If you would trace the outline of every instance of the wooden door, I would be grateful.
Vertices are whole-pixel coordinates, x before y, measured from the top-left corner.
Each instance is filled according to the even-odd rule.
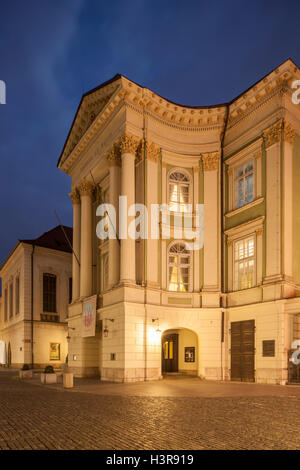
[[[163,336],[162,341],[162,373],[174,372],[178,372],[178,334],[168,334]]]
[[[255,358],[255,320],[248,320],[250,321],[231,322],[231,380],[254,382],[255,378],[254,360]]]

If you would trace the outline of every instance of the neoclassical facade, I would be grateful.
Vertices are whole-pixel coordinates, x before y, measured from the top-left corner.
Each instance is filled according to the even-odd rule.
[[[71,196],[74,216],[73,297],[69,309],[69,364],[77,375],[100,375],[103,380],[130,381],[160,379],[164,373],[176,372],[196,375],[207,379],[252,381],[283,384],[287,382],[290,351],[300,332],[300,184],[300,107],[292,103],[292,82],[300,78],[300,69],[289,59],[230,103],[216,106],[189,107],[170,102],[151,91],[119,75],[83,96],[57,166],[72,178]],[[146,205],[150,221],[152,204],[166,205],[170,217],[167,224],[160,214],[159,238],[150,237],[150,222],[147,239],[123,238],[119,225],[119,196],[126,196],[128,207],[133,203]],[[204,245],[195,250],[187,249],[186,239],[178,231],[183,214],[197,231],[195,212],[198,204],[204,207]],[[100,240],[95,233],[101,217],[96,216],[97,207],[104,202],[116,207],[115,238]],[[82,305],[89,296],[97,296],[97,314],[95,337],[82,337]],[[126,219],[129,225],[134,217],[130,214]]]
[[[71,300],[72,288],[72,251],[66,239],[65,233],[72,244],[72,228],[58,226],[35,239],[27,240],[19,240],[15,247],[0,268],[0,277],[2,281],[2,295],[0,299],[0,341],[5,342],[6,356],[6,365],[15,368],[20,368],[25,364],[31,365],[35,368],[42,368],[50,364],[59,369],[65,363],[68,352],[67,340],[68,332],[67,318],[68,314],[68,305]]]

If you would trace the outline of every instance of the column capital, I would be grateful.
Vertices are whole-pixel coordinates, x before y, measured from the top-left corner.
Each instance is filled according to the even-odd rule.
[[[80,195],[76,187],[71,193],[69,193],[70,198],[71,198],[73,206],[75,204],[80,204]]]
[[[202,153],[202,157],[204,169],[204,171],[213,171],[218,169],[218,164],[220,156],[220,153],[217,151],[218,152]]]
[[[295,129],[293,128],[291,124],[284,120],[283,123],[283,138],[284,140],[292,145],[294,144],[295,133]]]
[[[148,140],[143,140],[138,144],[137,153],[137,162],[142,161],[144,160],[144,156],[146,153],[146,158],[151,161],[157,163],[160,156],[160,146]]]
[[[148,159],[156,163],[158,160],[160,156],[160,147],[156,144],[152,142],[147,140],[145,143],[146,147],[146,154]]]
[[[95,188],[93,183],[85,179],[83,179],[80,183],[77,188],[80,195],[81,196],[92,196]]]
[[[109,166],[120,166],[121,164],[121,159],[120,150],[119,146],[115,143],[112,147],[111,149],[106,155],[107,161],[108,159]]]
[[[279,120],[270,126],[264,131],[263,132],[263,138],[265,146],[266,149],[272,145],[281,141],[281,133],[282,129],[283,121],[284,120],[280,119]]]
[[[139,139],[132,135],[128,133],[125,133],[121,138],[119,141],[119,146],[121,155],[126,154],[124,153],[129,153],[135,156],[136,151],[139,143]]]
[[[263,132],[263,136],[265,145],[265,149],[276,143],[280,142],[282,137],[284,142],[285,141],[293,145],[294,141],[295,131],[291,124],[284,119],[280,119],[274,123]]]

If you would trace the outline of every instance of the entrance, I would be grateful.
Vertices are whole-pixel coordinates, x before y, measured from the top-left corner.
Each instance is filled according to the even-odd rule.
[[[174,372],[178,372],[178,334],[173,333],[171,334],[167,334],[163,336],[162,341],[162,373]]]
[[[250,321],[231,322],[231,380],[236,381],[243,381],[254,382],[254,366],[255,344],[255,320],[248,320]]]

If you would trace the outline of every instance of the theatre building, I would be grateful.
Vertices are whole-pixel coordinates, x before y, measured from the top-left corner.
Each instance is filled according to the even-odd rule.
[[[36,239],[28,240],[19,240],[15,247],[0,268],[0,276],[2,280],[2,295],[0,305],[0,341],[5,342],[6,365],[14,368],[20,368],[24,364],[32,365],[36,368],[40,368],[50,364],[59,369],[66,360],[68,328],[67,323],[68,305],[71,298],[72,280],[72,251],[66,237],[72,245],[72,228],[58,226]]]
[[[74,219],[73,295],[69,310],[69,364],[77,375],[86,376],[100,375],[102,380],[131,381],[160,379],[165,373],[179,373],[195,375],[205,379],[249,381],[284,384],[289,380],[290,356],[300,331],[300,106],[293,103],[293,82],[300,79],[300,71],[292,60],[288,60],[229,103],[207,106],[184,106],[170,101],[120,75],[85,94],[82,98],[57,166],[70,176]],[[170,214],[169,228],[161,217],[159,239],[151,238],[149,223],[147,240],[126,238],[119,234],[119,196],[126,196],[128,207],[134,203],[145,204],[150,218],[152,204],[166,204]],[[196,209],[198,204],[204,205],[204,246],[189,250],[184,236],[178,236],[179,222],[184,215],[197,230]],[[104,202],[116,207],[115,238],[100,241],[95,231],[102,217],[96,215],[97,207]],[[88,298],[96,299],[96,321],[94,331],[88,336],[84,332],[83,309]],[[170,230],[170,238],[162,236],[165,228]]]

